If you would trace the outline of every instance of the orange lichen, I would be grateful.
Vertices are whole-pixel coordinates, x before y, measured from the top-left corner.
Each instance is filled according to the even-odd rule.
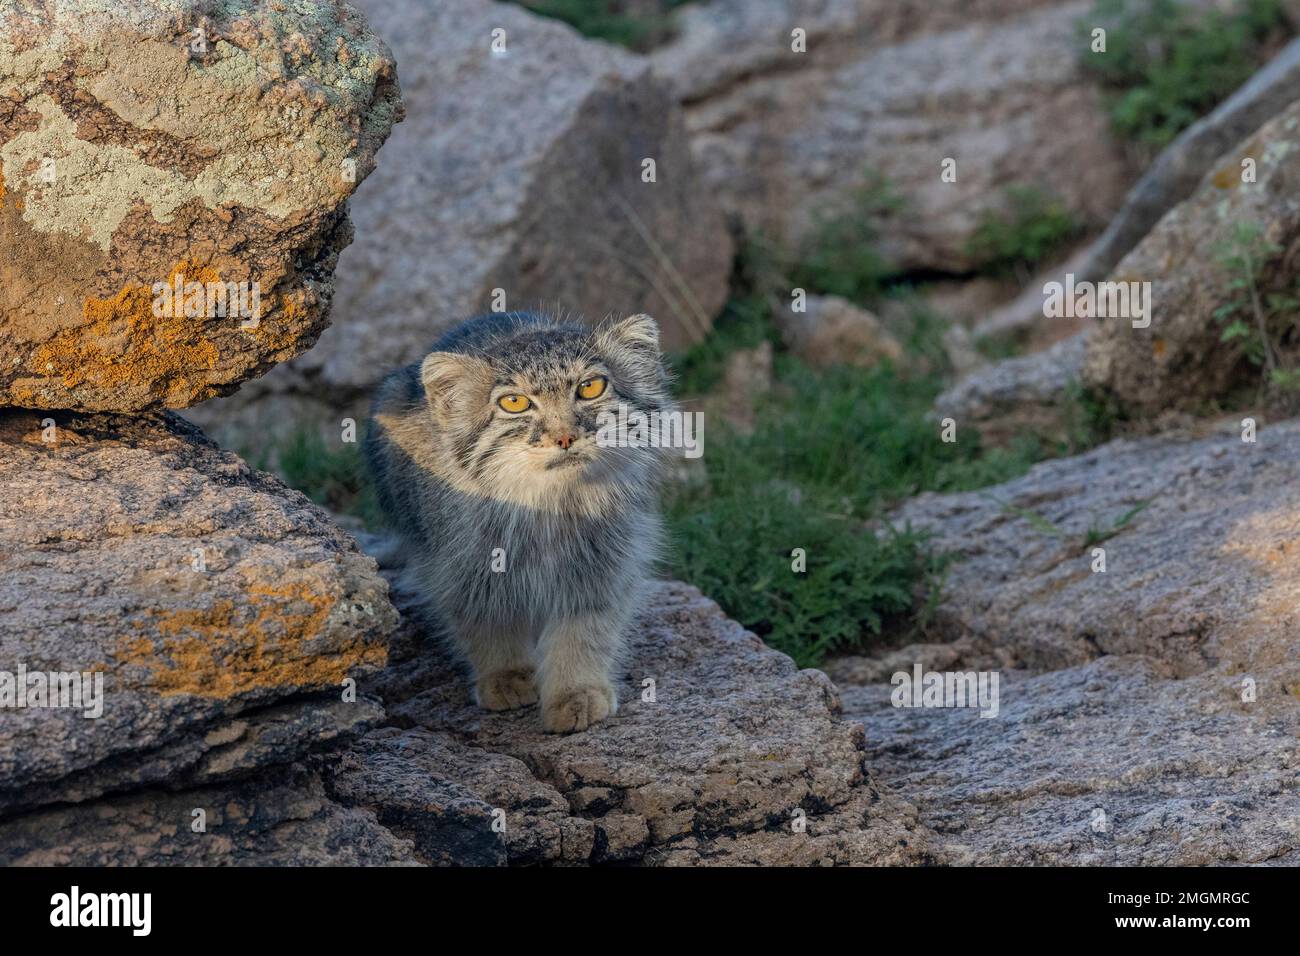
[[[264,315],[258,326],[248,331],[256,338],[263,349],[272,353],[279,353],[294,346],[300,338],[304,329],[311,324],[311,307],[306,300],[307,292],[301,289],[292,293],[279,296],[279,313],[275,321],[266,321]]]
[[[1240,182],[1240,172],[1239,168],[1230,166],[1219,170],[1213,176],[1212,181],[1215,186],[1220,189],[1228,189]]]
[[[353,667],[383,665],[387,649],[358,635],[333,654],[322,655],[308,646],[318,635],[336,600],[313,592],[306,583],[289,583],[278,587],[260,586],[251,588],[249,604],[239,605],[228,599],[217,600],[210,607],[179,610],[149,609],[150,619],[136,625],[162,634],[160,643],[147,636],[120,638],[116,655],[121,664],[142,666],[148,670],[150,687],[161,695],[190,694],[206,698],[229,699],[257,690],[338,685]]]
[[[60,376],[65,387],[71,389],[90,384],[101,388],[143,382],[158,382],[167,389],[167,397],[185,401],[193,389],[204,384],[199,373],[215,368],[219,352],[215,344],[204,337],[200,319],[154,314],[154,292],[150,286],[128,284],[112,298],[87,298],[83,305],[84,325],[63,330],[35,350],[35,371]],[[169,284],[180,274],[185,282],[221,282],[218,272],[204,264],[187,260],[177,264],[168,275]]]

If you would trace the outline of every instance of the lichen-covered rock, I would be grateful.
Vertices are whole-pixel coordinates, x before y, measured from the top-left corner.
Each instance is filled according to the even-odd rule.
[[[89,708],[0,707],[0,813],[53,801],[80,801],[129,787],[209,782],[271,763],[285,763],[378,720],[383,711],[363,693],[353,703],[343,700],[343,680],[381,667],[397,617],[374,563],[309,500],[207,442],[195,429],[168,415],[133,417],[0,411],[0,695],[7,675],[58,672],[100,674],[102,713],[87,718]]]
[[[1134,173],[1113,136],[1096,87],[1080,66],[1077,21],[1092,8],[1091,0],[1061,4],[1032,0],[945,0],[916,5],[884,0],[717,0],[680,11],[681,38],[651,56],[661,77],[673,84],[684,104],[696,156],[711,188],[749,226],[796,242],[824,215],[852,212],[855,192],[878,173],[907,201],[907,213],[889,218],[880,247],[905,269],[967,273],[975,263],[966,243],[987,211],[1000,211],[1005,187],[1030,183],[1055,196],[1082,222],[1100,225],[1119,204]],[[956,160],[956,182],[941,181],[941,162]],[[806,53],[793,50],[795,29],[806,33]]]
[[[352,237],[345,200],[373,167],[376,152],[401,110],[392,56],[354,8],[338,0],[269,5],[241,0],[119,0],[110,4],[80,0],[0,1],[0,355],[0,405],[120,412],[183,407],[223,393],[310,347],[326,324],[337,255]],[[164,283],[185,291],[170,304],[161,293]]]
[[[1259,241],[1244,239],[1261,291],[1293,284],[1298,273],[1297,254],[1300,249],[1300,104],[1298,100],[1216,161],[1192,196],[1171,210],[1110,274],[1109,282],[1151,282],[1151,325],[1138,329],[1124,317],[1100,320],[1091,334],[1083,376],[1084,382],[1108,393],[1133,417],[1151,417],[1169,409],[1191,410],[1211,399],[1222,398],[1249,370],[1239,347],[1222,341],[1224,326],[1215,311],[1242,293],[1230,284],[1244,280],[1243,267],[1229,267],[1227,257],[1243,255],[1241,229],[1254,229]],[[1254,181],[1244,182],[1246,160],[1253,161]],[[1256,319],[1247,311],[1240,316],[1252,327]]]
[[[612,313],[648,312],[657,318],[669,349],[701,339],[726,299],[733,245],[711,191],[698,181],[679,112],[665,87],[651,78],[645,61],[608,45],[586,40],[565,25],[515,6],[474,0],[361,0],[374,27],[394,45],[405,91],[406,118],[384,148],[384,160],[351,206],[359,237],[341,259],[333,324],[311,351],[230,398],[196,411],[196,420],[225,441],[253,441],[269,417],[263,400],[283,408],[303,397],[308,403],[295,420],[336,422],[342,411],[359,416],[369,391],[389,369],[418,359],[442,331],[472,314],[505,308],[557,310],[595,322]],[[643,181],[646,160],[654,160],[654,182]],[[494,53],[494,30],[504,48]]]
[[[798,670],[789,658],[767,648],[689,586],[663,582],[634,629],[629,667],[620,682],[620,713],[581,734],[544,734],[536,708],[491,714],[472,704],[469,683],[417,617],[408,617],[395,635],[390,666],[362,686],[385,697],[388,721],[350,743],[309,755],[291,767],[260,771],[253,785],[217,784],[162,797],[156,793],[104,798],[71,808],[38,809],[0,821],[0,863],[420,863],[435,865],[625,863],[648,865],[933,863],[929,831],[918,823],[916,809],[877,785],[865,764],[862,727],[842,719],[837,691],[820,671]],[[188,832],[191,808],[225,807],[205,838]]]
[[[934,643],[832,665],[848,713],[864,721],[876,780],[919,808],[922,822],[936,832],[936,853],[951,862],[990,864],[1179,864],[1266,863],[1300,851],[1300,700],[1295,634],[1300,622],[1300,493],[1300,422],[1261,428],[1256,443],[1245,443],[1236,428],[1198,439],[1164,437],[1112,442],[1080,457],[1040,463],[1025,477],[978,493],[920,496],[893,517],[931,534],[935,547],[953,555],[933,623]],[[999,670],[1001,677],[999,714],[985,719],[972,709],[891,707],[889,675],[916,665],[935,671]],[[1098,570],[1096,548],[1104,548],[1105,571]]]

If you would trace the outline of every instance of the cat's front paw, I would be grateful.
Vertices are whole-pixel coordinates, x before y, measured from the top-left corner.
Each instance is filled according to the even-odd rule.
[[[483,676],[477,681],[477,698],[479,705],[489,710],[496,711],[516,709],[537,703],[538,697],[534,682],[534,672],[532,668],[514,668],[494,672]]]
[[[605,719],[616,711],[616,700],[613,687],[607,682],[600,684],[587,685],[563,689],[543,702],[542,711],[543,727],[548,733],[567,733],[581,731]]]

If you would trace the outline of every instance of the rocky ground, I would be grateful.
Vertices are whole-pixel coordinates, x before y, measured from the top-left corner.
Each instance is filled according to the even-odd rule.
[[[844,694],[845,712],[865,722],[871,766],[883,783],[916,805],[946,853],[966,862],[1183,864],[1293,862],[1300,857],[1300,675],[1294,633],[1300,618],[1296,539],[1300,531],[1300,509],[1284,494],[1300,467],[1300,426],[1293,422],[1261,429],[1256,443],[1244,443],[1239,430],[1224,430],[1207,438],[1168,437],[1113,442],[1077,458],[1044,463],[1022,479],[977,493],[921,496],[902,509],[896,519],[933,532],[938,546],[957,555],[935,621],[935,642],[871,658],[842,658],[828,669]],[[916,663],[935,671],[999,669],[1003,677],[1000,714],[993,719],[954,709],[898,709],[889,704],[889,676]],[[1151,504],[1104,542],[1088,545],[1089,529],[1107,529],[1142,500]],[[1093,546],[1106,549],[1106,572],[1094,572]],[[1053,534],[1017,509],[1031,510],[1060,531]]]
[[[1217,251],[1239,222],[1252,221],[1268,242],[1255,266],[1270,289],[1295,277],[1300,234],[1294,163],[1300,126],[1295,45],[1171,146],[1140,180],[1068,46],[1082,5],[1016,0],[891,3],[718,0],[684,9],[673,41],[643,57],[599,44],[516,6],[475,1],[266,5],[0,0],[0,354],[0,552],[0,670],[101,673],[104,711],[0,708],[0,864],[1294,864],[1300,862],[1300,675],[1294,633],[1300,621],[1300,507],[1289,503],[1300,465],[1300,424],[1251,405],[1250,366],[1221,345],[1216,313],[1234,277]],[[886,172],[912,205],[884,238],[902,267],[944,277],[960,324],[943,343],[961,379],[935,403],[935,415],[994,442],[1066,433],[1081,388],[1122,415],[1128,435],[983,491],[915,497],[892,515],[950,556],[942,596],[919,643],[800,670],[686,584],[664,580],[635,626],[618,715],[581,735],[543,735],[536,712],[484,713],[426,622],[331,515],[164,409],[184,408],[222,443],[249,443],[302,422],[334,433],[386,368],[415,357],[438,330],[507,289],[507,308],[563,301],[597,320],[613,301],[656,313],[674,343],[698,341],[725,302],[736,243],[764,229],[797,246],[824,212],[850,210],[869,165]],[[1041,295],[999,302],[1001,283],[965,279],[971,230],[1011,185],[1054,180],[1064,206],[1101,237],[1071,258],[1081,277],[1153,283],[1152,324],[1081,321],[1037,337],[1048,348],[995,364],[976,354],[971,334],[1042,324]],[[776,316],[784,347],[813,366],[898,360],[903,349],[880,316],[831,294]],[[158,316],[151,290],[181,272],[202,280],[262,283],[262,324],[242,329],[237,316]],[[999,673],[999,712],[893,706],[891,676],[921,669]],[[773,380],[773,342],[733,355],[723,374],[724,416],[752,426],[756,382]],[[935,189],[938,157],[960,156],[954,188]],[[808,53],[790,49],[793,28],[806,30]],[[497,27],[505,48],[484,52]]]

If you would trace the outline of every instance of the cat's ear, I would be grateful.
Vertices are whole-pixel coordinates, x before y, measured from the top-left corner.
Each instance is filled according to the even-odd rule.
[[[661,355],[659,327],[653,318],[646,314],[637,314],[600,326],[597,331],[595,339],[597,350],[614,371],[620,388],[626,393],[630,392],[651,407],[664,400],[668,381]]]
[[[466,354],[447,352],[432,352],[421,363],[420,375],[430,409],[436,419],[444,423],[457,412],[473,412],[476,406],[485,403],[493,381],[491,370],[485,361]]]
[[[657,363],[660,358],[660,330],[655,320],[647,314],[636,314],[601,326],[597,333],[597,345],[612,359],[617,358],[617,353],[625,351],[633,353],[636,357],[653,359]]]

